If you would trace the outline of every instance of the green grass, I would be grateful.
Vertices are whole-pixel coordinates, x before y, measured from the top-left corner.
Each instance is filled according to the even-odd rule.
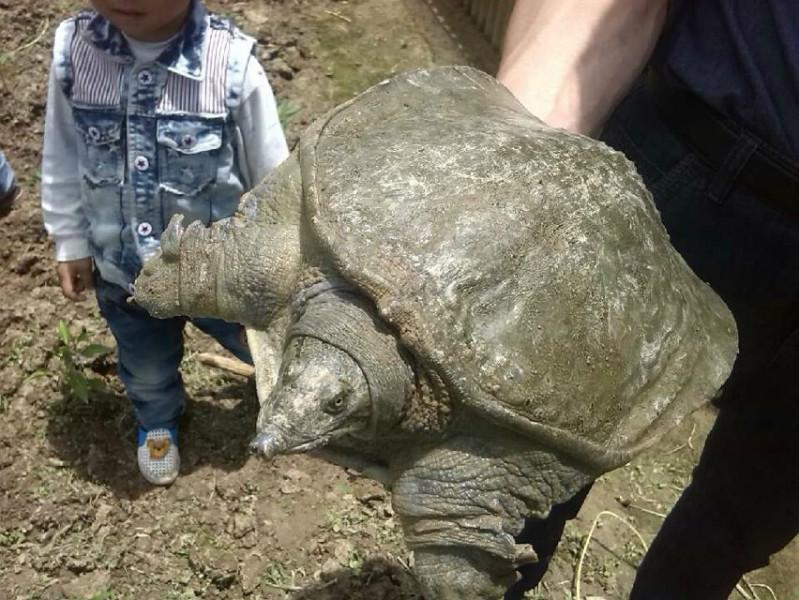
[[[99,593],[92,596],[86,598],[85,600],[122,600],[122,597],[116,594],[113,590],[109,588]]]
[[[288,124],[301,109],[299,106],[286,99],[279,99],[277,103],[277,111],[280,123],[284,130],[285,130]]]

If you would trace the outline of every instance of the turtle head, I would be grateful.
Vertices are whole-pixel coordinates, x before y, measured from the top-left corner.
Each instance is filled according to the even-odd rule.
[[[323,446],[344,436],[374,439],[378,434],[394,427],[401,419],[413,386],[413,372],[405,359],[393,334],[377,319],[368,303],[360,299],[355,294],[330,291],[316,297],[307,302],[300,317],[291,329],[278,382],[262,408],[258,420],[258,434],[252,444],[254,450],[269,457],[285,453],[303,452]]]
[[[252,445],[254,450],[268,457],[278,454],[304,452],[324,445],[334,439],[347,434],[356,434],[368,428],[371,420],[372,406],[368,383],[358,364],[345,352],[330,344],[311,337],[293,337],[286,350],[279,382],[262,410],[258,426],[259,433]]]

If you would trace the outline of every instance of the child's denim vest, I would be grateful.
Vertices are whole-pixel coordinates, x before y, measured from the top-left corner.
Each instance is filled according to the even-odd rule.
[[[187,223],[198,220],[206,224],[233,214],[246,184],[238,167],[235,129],[231,115],[240,102],[247,63],[255,43],[222,18],[207,15],[198,1],[180,38],[154,62],[136,66],[124,36],[100,16],[88,11],[62,23],[56,35],[54,66],[57,78],[71,104],[78,133],[78,150],[84,212],[90,227],[90,241],[95,262],[103,279],[129,289],[143,262],[157,250],[161,233],[175,213],[185,214]]]

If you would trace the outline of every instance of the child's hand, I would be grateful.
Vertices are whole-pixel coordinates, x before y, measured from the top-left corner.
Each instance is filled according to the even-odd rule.
[[[89,257],[70,261],[59,262],[57,266],[57,273],[62,291],[64,295],[71,300],[78,301],[83,299],[83,293],[87,290],[93,289],[93,263],[92,258]]]

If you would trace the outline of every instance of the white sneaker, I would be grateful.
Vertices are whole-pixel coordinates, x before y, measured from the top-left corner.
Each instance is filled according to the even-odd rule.
[[[155,485],[169,485],[178,477],[180,465],[180,458],[177,441],[177,428],[160,428],[147,431],[140,426],[137,435],[138,440],[137,459],[140,472],[147,481]]]

